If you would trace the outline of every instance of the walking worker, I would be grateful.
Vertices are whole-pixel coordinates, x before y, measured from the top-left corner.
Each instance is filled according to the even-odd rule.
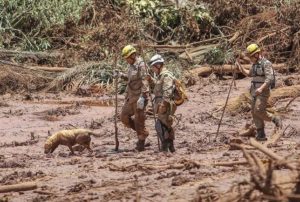
[[[141,57],[138,56],[135,48],[131,45],[126,45],[122,50],[122,56],[128,64],[128,69],[127,74],[123,74],[118,71],[115,76],[119,76],[127,81],[126,94],[125,98],[125,102],[122,108],[120,118],[123,124],[127,127],[132,129],[136,131],[138,139],[136,146],[137,151],[143,151],[145,146],[145,140],[149,134],[145,126],[145,110],[147,103],[149,92],[149,79],[146,65],[145,64]],[[134,118],[131,117],[134,116]]]
[[[154,99],[154,113],[157,114],[157,120],[155,126],[157,132],[159,136],[162,143],[162,151],[167,152],[168,150],[171,152],[175,152],[174,141],[174,130],[172,126],[173,122],[173,118],[177,107],[173,100],[174,84],[174,77],[171,72],[167,70],[164,66],[164,60],[161,55],[156,54],[152,57],[149,63],[152,71],[154,74],[154,82],[155,84],[153,92],[155,96]]]
[[[282,122],[280,117],[267,112],[266,110],[268,99],[270,96],[270,90],[275,87],[275,75],[274,71],[272,67],[272,63],[263,56],[260,47],[256,44],[250,44],[247,48],[247,55],[250,59],[253,64],[249,71],[242,66],[237,60],[236,64],[241,72],[246,76],[252,77],[250,92],[252,97],[251,108],[252,115],[254,123],[256,127],[257,133],[256,140],[263,141],[267,140],[264,128],[265,126],[264,121],[272,121],[277,128],[282,128]]]

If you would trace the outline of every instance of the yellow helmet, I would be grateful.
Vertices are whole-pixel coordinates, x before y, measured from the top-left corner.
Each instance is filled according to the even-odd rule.
[[[122,50],[122,56],[123,58],[127,58],[131,55],[136,52],[136,50],[132,45],[129,45],[125,46]]]
[[[255,54],[256,53],[260,52],[261,50],[257,44],[250,44],[247,48],[247,53],[251,56]]]

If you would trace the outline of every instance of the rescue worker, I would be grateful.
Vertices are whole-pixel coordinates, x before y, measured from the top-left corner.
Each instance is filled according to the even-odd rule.
[[[256,139],[259,141],[263,141],[267,140],[264,128],[265,126],[264,121],[272,121],[277,128],[282,128],[282,122],[280,117],[267,112],[266,110],[268,99],[270,96],[270,91],[271,87],[274,87],[275,83],[275,78],[274,71],[272,67],[272,63],[263,56],[260,47],[256,44],[251,44],[246,48],[247,55],[250,59],[253,64],[249,71],[242,66],[237,60],[236,64],[242,73],[246,76],[252,77],[250,92],[252,97],[251,107],[251,111],[254,123],[256,127],[257,134]]]
[[[174,141],[174,130],[172,126],[173,122],[173,118],[176,110],[176,105],[172,99],[174,87],[173,80],[174,77],[171,72],[167,70],[164,66],[164,60],[161,55],[156,54],[152,57],[149,62],[151,69],[154,74],[154,81],[155,85],[153,90],[154,96],[155,94],[154,101],[154,111],[157,116],[157,120],[155,126],[157,132],[159,136],[162,143],[162,151],[167,152],[168,150],[171,152],[175,152]]]
[[[145,140],[149,134],[145,126],[145,110],[149,93],[149,83],[147,73],[147,68],[143,60],[138,56],[135,48],[131,45],[126,45],[122,50],[122,56],[126,61],[129,64],[127,74],[123,74],[117,71],[115,76],[118,76],[127,80],[127,85],[126,89],[125,102],[123,106],[121,111],[120,118],[123,124],[127,127],[132,129],[136,131],[138,139],[138,141],[136,144],[136,149],[139,151],[143,151],[145,146]],[[134,116],[134,118],[131,117]]]

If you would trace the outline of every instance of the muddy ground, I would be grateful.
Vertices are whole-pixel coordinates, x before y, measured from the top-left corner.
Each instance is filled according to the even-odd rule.
[[[124,128],[119,121],[120,153],[114,153],[114,108],[112,102],[104,101],[110,97],[93,97],[83,98],[62,94],[36,94],[29,96],[8,94],[1,96],[0,105],[0,185],[13,184],[21,182],[34,181],[38,183],[38,190],[0,194],[0,201],[147,201],[214,201],[222,197],[234,184],[250,178],[246,165],[226,167],[211,165],[216,162],[240,161],[244,160],[242,152],[238,150],[229,150],[229,143],[231,139],[237,138],[237,132],[252,118],[249,113],[232,116],[225,114],[218,139],[214,142],[221,111],[216,112],[219,103],[225,101],[231,80],[220,80],[212,78],[200,79],[194,86],[188,88],[189,101],[178,108],[177,116],[181,118],[176,127],[176,139],[175,144],[177,151],[173,154],[165,154],[158,152],[157,141],[153,125],[153,119],[149,116],[147,120],[147,125],[150,131],[150,135],[146,143],[150,143],[145,152],[139,153],[133,150],[136,140],[135,132]],[[70,157],[68,147],[61,146],[51,155],[44,155],[43,150],[44,142],[49,135],[59,130],[73,127],[93,128],[101,137],[92,139],[94,154],[89,154],[87,150]],[[300,100],[296,99],[291,105],[289,113],[283,114],[285,127],[290,124],[299,133],[282,137],[271,149],[281,155],[291,158],[298,158],[299,154],[300,108]],[[250,79],[236,80],[236,87],[232,90],[231,98],[248,90]],[[272,134],[273,124],[267,123],[267,130],[268,135]],[[290,100],[287,99],[278,104],[284,105]],[[246,143],[248,138],[241,138]]]

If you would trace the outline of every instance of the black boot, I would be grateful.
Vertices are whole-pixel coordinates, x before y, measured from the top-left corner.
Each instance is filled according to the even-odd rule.
[[[169,147],[169,143],[168,139],[166,139],[162,141],[162,146],[161,150],[164,152],[168,152]]]
[[[272,121],[275,125],[276,127],[282,129],[282,121],[280,117],[278,116],[274,116],[272,119]]]
[[[138,142],[136,144],[136,150],[138,150],[140,152],[145,150],[145,140],[138,140]]]
[[[170,139],[169,142],[169,151],[173,153],[175,152],[174,141],[175,140]]]
[[[266,135],[264,129],[264,128],[260,129],[257,129],[257,133],[256,140],[259,141],[266,141],[267,140]]]

